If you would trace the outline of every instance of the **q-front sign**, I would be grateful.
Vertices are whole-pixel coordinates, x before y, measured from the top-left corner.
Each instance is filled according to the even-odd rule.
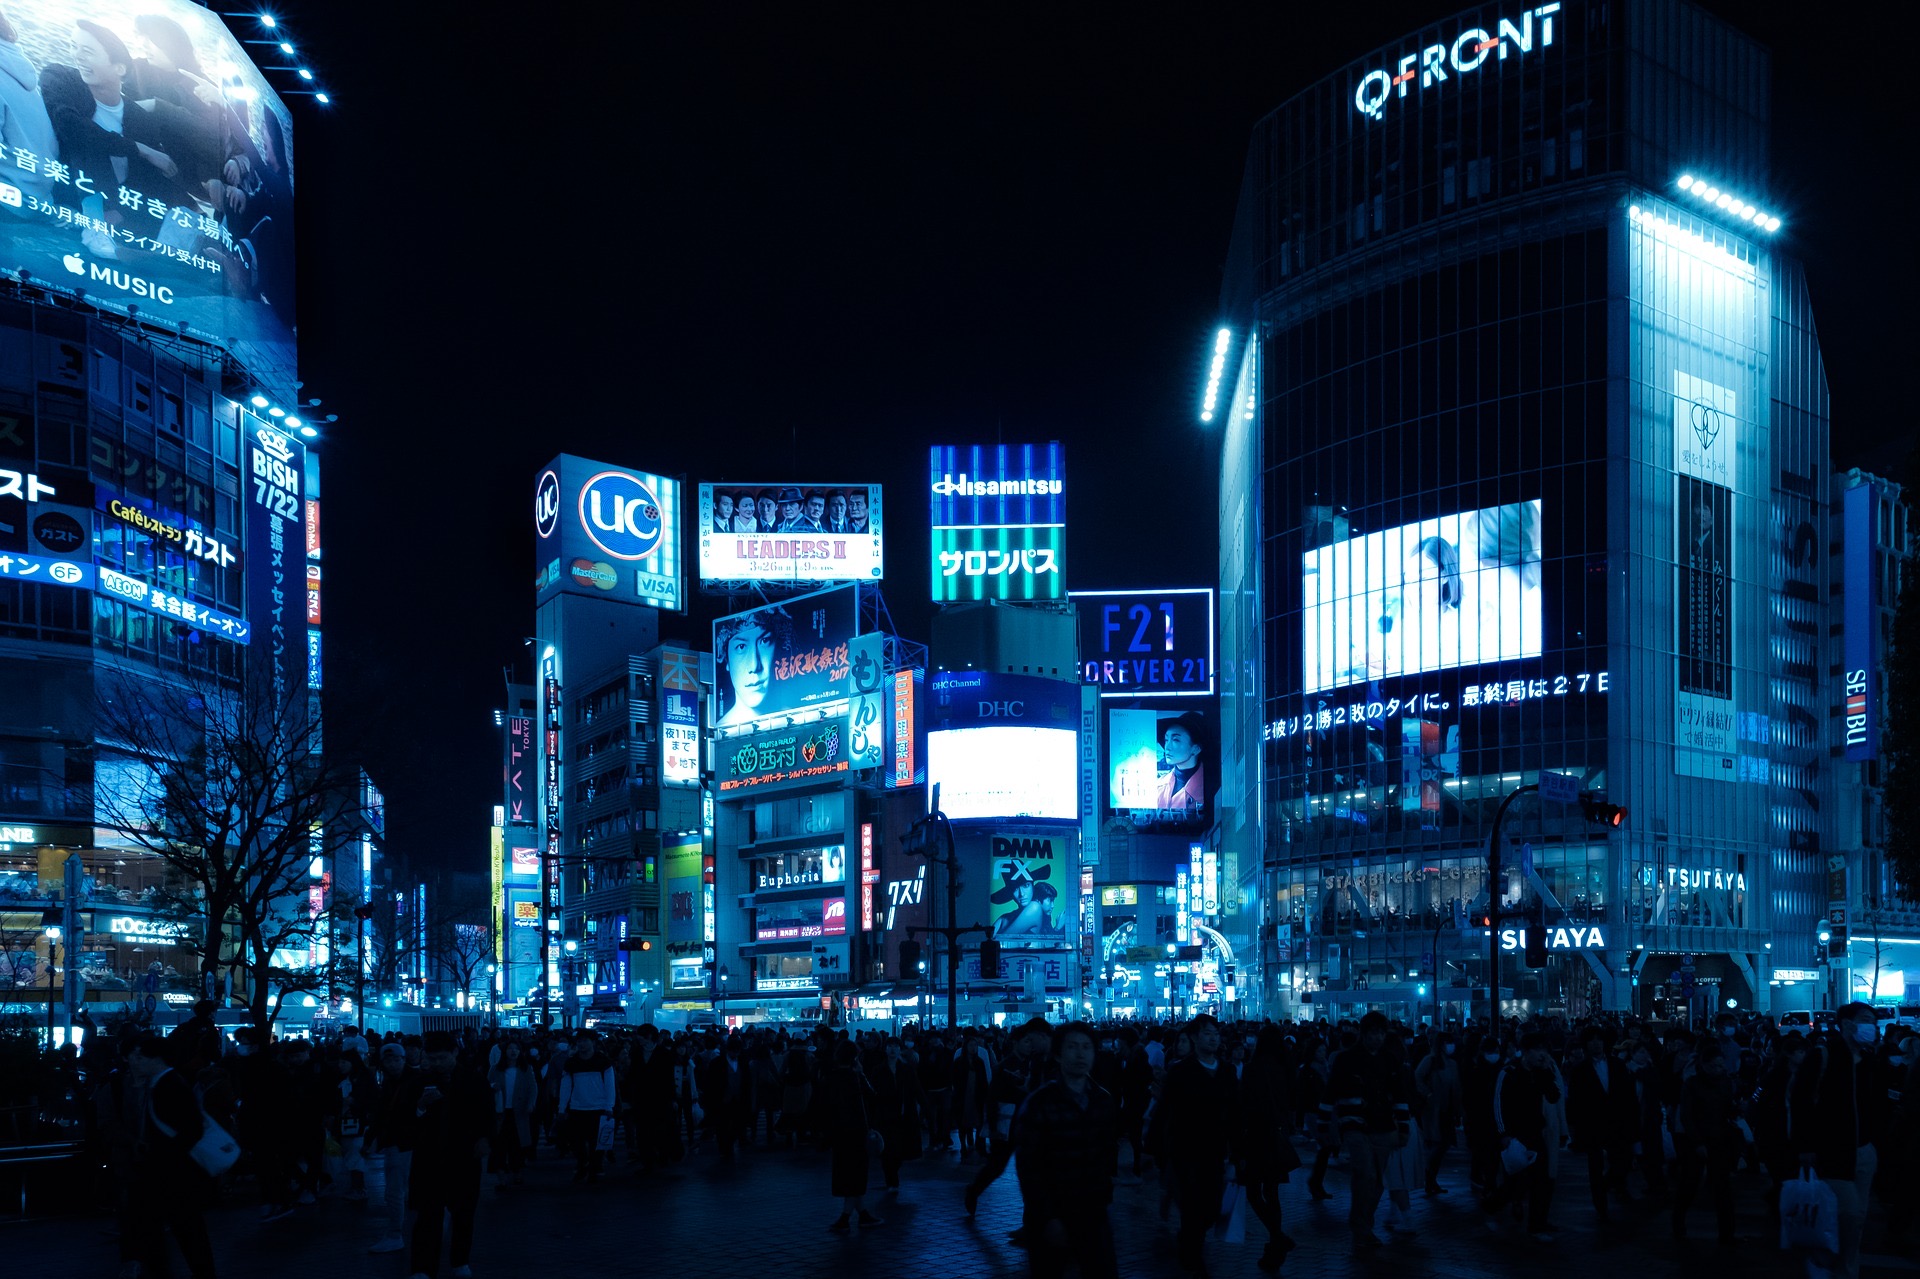
[[[1462,30],[1449,43],[1437,43],[1401,57],[1392,69],[1376,68],[1362,76],[1355,90],[1354,105],[1360,113],[1375,121],[1382,119],[1390,100],[1407,98],[1417,79],[1419,92],[1458,76],[1478,71],[1490,57],[1505,62],[1512,53],[1527,55],[1538,45],[1543,49],[1554,44],[1553,15],[1563,7],[1556,1],[1521,12],[1517,20],[1502,18],[1493,33],[1478,27]]]

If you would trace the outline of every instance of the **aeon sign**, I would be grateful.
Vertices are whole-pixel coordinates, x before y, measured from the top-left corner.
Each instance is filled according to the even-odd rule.
[[[1478,71],[1490,56],[1504,62],[1514,50],[1523,55],[1533,51],[1536,40],[1542,49],[1554,43],[1553,15],[1563,7],[1556,1],[1520,13],[1518,20],[1500,19],[1493,34],[1482,28],[1466,28],[1449,43],[1432,45],[1401,58],[1392,70],[1376,69],[1363,75],[1356,88],[1353,102],[1357,111],[1373,120],[1382,120],[1389,100],[1406,98],[1416,77],[1421,92],[1454,76]],[[1539,19],[1537,31],[1533,21]]]
[[[640,560],[653,553],[659,546],[663,530],[660,507],[652,489],[631,473],[609,470],[592,476],[580,489],[579,512],[581,523],[590,540],[608,555],[621,560]]]

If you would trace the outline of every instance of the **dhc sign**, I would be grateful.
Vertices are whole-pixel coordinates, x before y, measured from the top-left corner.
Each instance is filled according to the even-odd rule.
[[[1480,27],[1463,30],[1449,43],[1432,45],[1400,59],[1392,71],[1376,68],[1361,77],[1354,95],[1355,109],[1372,120],[1382,120],[1389,99],[1406,97],[1415,78],[1422,91],[1455,75],[1477,71],[1490,56],[1505,62],[1512,50],[1524,55],[1533,51],[1536,41],[1542,49],[1554,43],[1553,15],[1563,7],[1558,1],[1521,12],[1517,21],[1501,18],[1493,34]],[[1533,21],[1539,19],[1537,31]]]
[[[1597,926],[1557,926],[1547,929],[1547,950],[1562,951],[1583,949],[1604,950],[1606,946],[1602,928]],[[1499,937],[1501,950],[1510,952],[1525,949],[1526,929],[1502,928]]]

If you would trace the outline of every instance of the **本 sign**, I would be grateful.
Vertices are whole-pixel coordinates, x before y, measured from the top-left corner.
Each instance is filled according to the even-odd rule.
[[[1071,592],[1080,621],[1082,674],[1085,682],[1099,686],[1101,697],[1162,696],[1204,696],[1214,692],[1214,594],[1211,588],[1176,588],[1152,591]]]

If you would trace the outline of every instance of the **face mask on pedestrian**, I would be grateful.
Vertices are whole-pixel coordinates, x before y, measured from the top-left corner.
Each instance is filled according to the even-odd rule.
[[[1851,1024],[1851,1032],[1856,1043],[1862,1046],[1872,1046],[1878,1041],[1878,1025],[1872,1022],[1856,1021]]]
[[[1730,1037],[1736,1033],[1736,1027],[1731,1024],[1725,1024],[1720,1027],[1720,1032],[1723,1036]]]
[[[1443,1051],[1446,1056],[1451,1056],[1455,1054],[1456,1049],[1456,1045],[1449,1043],[1443,1044]]]
[[[1483,1055],[1484,1060],[1489,1063],[1497,1063],[1500,1059],[1500,1054],[1496,1051],[1486,1051]]]

